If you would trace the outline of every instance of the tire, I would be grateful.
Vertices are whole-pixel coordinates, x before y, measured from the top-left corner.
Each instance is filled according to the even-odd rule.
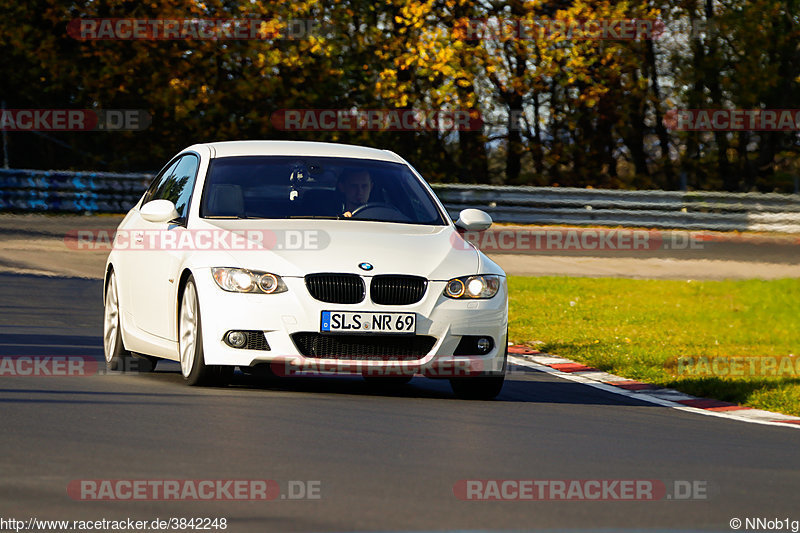
[[[233,372],[233,367],[209,365],[205,364],[204,358],[202,332],[202,326],[199,303],[193,277],[189,276],[181,296],[181,304],[179,310],[178,339],[181,370],[185,383],[191,386],[222,386],[227,385]]]
[[[508,332],[504,341],[506,345],[502,367],[502,373],[494,375],[489,375],[472,377],[452,378],[450,380],[451,387],[456,397],[465,400],[491,400],[498,396],[502,389],[504,382],[507,363],[508,347]]]
[[[104,352],[107,369],[114,371],[124,371],[132,368],[132,354],[125,349],[121,333],[120,309],[115,274],[112,270],[107,283],[106,294],[104,305]]]

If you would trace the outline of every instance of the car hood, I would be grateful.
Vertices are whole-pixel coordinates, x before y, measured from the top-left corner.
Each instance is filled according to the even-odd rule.
[[[217,231],[240,233],[248,243],[226,251],[234,261],[230,266],[269,271],[282,276],[301,276],[317,272],[337,272],[370,275],[402,273],[421,276],[431,280],[445,280],[458,276],[476,274],[481,263],[478,251],[466,243],[451,226],[431,226],[348,220],[216,220],[202,219],[201,224],[205,227]],[[367,271],[358,266],[368,262],[373,268]]]

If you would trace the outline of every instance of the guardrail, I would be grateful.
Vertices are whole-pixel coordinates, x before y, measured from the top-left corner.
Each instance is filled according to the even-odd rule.
[[[477,207],[483,209],[497,222],[525,224],[555,224],[616,226],[731,231],[766,231],[800,233],[800,195],[747,193],[661,191],[657,190],[637,191],[543,187],[518,187],[438,184],[432,187],[454,217],[462,208]]]
[[[762,231],[800,233],[800,195],[744,193],[657,191],[629,191],[573,188],[521,187],[451,184],[433,184],[434,189],[454,218],[464,208],[478,208],[487,211],[496,222],[518,224],[546,224],[624,226],[672,229]],[[152,178],[151,174],[119,174],[99,172],[79,172],[0,169],[0,211],[112,213],[123,213],[136,203]]]

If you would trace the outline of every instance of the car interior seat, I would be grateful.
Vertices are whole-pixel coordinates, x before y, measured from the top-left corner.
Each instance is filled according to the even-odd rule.
[[[244,216],[244,199],[241,186],[234,184],[216,184],[211,187],[209,191],[209,198],[207,204],[207,210],[209,214],[217,216]]]

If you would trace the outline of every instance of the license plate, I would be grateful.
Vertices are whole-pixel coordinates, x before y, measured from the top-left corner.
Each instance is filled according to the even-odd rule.
[[[390,313],[368,312],[350,312],[322,311],[320,332],[372,333],[405,334],[415,334],[416,322],[416,313]]]

